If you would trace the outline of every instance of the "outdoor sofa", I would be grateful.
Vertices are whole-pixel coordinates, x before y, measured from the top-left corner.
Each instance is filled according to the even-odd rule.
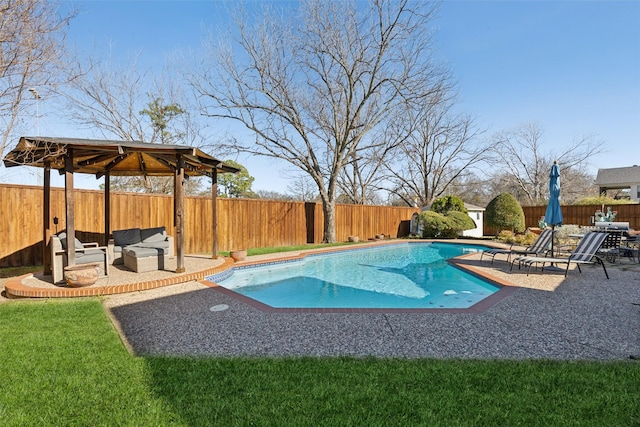
[[[137,272],[151,271],[161,269],[163,269],[166,264],[167,259],[174,257],[174,240],[172,236],[168,236],[164,226],[160,227],[150,228],[145,229],[135,228],[113,231],[113,239],[109,242],[108,249],[112,264],[125,264],[126,267]]]

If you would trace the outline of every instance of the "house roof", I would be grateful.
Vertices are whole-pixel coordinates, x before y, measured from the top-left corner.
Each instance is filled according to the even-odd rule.
[[[45,167],[45,161],[50,164],[51,169],[64,170],[66,153],[72,152],[74,172],[94,174],[99,178],[107,173],[116,176],[166,176],[173,175],[177,168],[177,159],[180,154],[184,162],[186,175],[197,175],[212,176],[214,170],[223,173],[227,172],[234,173],[240,170],[228,165],[196,148],[187,146],[149,143],[137,141],[123,141],[46,137],[30,137],[22,136],[14,149],[5,156],[4,163],[6,167],[23,166]]]
[[[627,187],[631,185],[640,184],[640,166],[636,165],[629,167],[614,168],[604,169],[599,169],[595,182],[596,185],[600,186],[613,188],[617,186],[620,187]]]

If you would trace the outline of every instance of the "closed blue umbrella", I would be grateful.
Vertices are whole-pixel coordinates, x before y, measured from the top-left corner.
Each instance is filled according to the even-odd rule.
[[[560,178],[559,167],[555,161],[549,173],[550,180],[549,183],[549,201],[546,209],[545,218],[546,223],[552,226],[553,231],[556,225],[561,225],[563,221],[562,211],[560,205]],[[553,256],[553,239],[552,237],[551,256]]]

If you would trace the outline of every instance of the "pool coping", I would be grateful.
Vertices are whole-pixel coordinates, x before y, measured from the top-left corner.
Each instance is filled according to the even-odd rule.
[[[519,288],[517,285],[485,272],[470,265],[466,265],[460,262],[466,258],[476,254],[470,253],[446,260],[449,264],[499,287],[498,291],[469,307],[465,308],[283,308],[273,307],[224,287],[205,278],[199,281],[202,284],[232,298],[266,313],[401,313],[482,313],[513,293]],[[304,251],[297,254],[276,258],[257,260],[247,260],[230,265],[225,269],[216,273],[218,275],[232,274],[234,268],[248,268],[258,266],[276,264],[299,261],[311,256],[350,251],[363,250],[373,247],[373,244],[355,247],[335,247],[311,251]],[[476,246],[492,246],[485,243],[466,243],[436,240],[396,241],[379,242],[375,245],[429,244],[436,243]]]

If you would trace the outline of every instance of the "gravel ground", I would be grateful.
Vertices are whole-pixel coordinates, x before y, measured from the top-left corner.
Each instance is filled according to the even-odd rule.
[[[475,255],[465,259],[464,263],[517,286],[514,290],[484,311],[398,313],[292,313],[281,311],[263,311],[226,292],[194,281],[147,291],[103,297],[103,303],[130,351],[136,355],[229,356],[353,356],[358,357],[526,359],[587,360],[627,360],[631,357],[640,357],[640,264],[627,261],[618,265],[607,264],[610,280],[606,279],[601,267],[583,267],[583,272],[570,271],[566,280],[562,274],[533,272],[528,276],[523,272],[509,270],[502,260],[492,265]],[[191,269],[212,262],[194,257],[189,260]],[[215,311],[221,305],[229,306],[227,310]],[[124,278],[109,278],[112,283]],[[0,303],[12,301],[0,297]],[[0,290],[6,279],[0,279]]]
[[[195,282],[139,293],[105,297],[104,303],[130,350],[137,355],[230,356],[353,356],[357,357],[527,359],[586,360],[627,360],[640,355],[640,264],[608,266],[611,279],[606,279],[601,267],[583,267],[583,272],[570,271],[566,280],[562,274],[510,272],[503,262],[496,261],[493,267],[472,257],[466,262],[520,286],[485,311],[477,313],[462,310],[458,312],[382,313],[309,313],[265,312],[219,290]],[[215,311],[221,305],[228,305],[228,310]]]

